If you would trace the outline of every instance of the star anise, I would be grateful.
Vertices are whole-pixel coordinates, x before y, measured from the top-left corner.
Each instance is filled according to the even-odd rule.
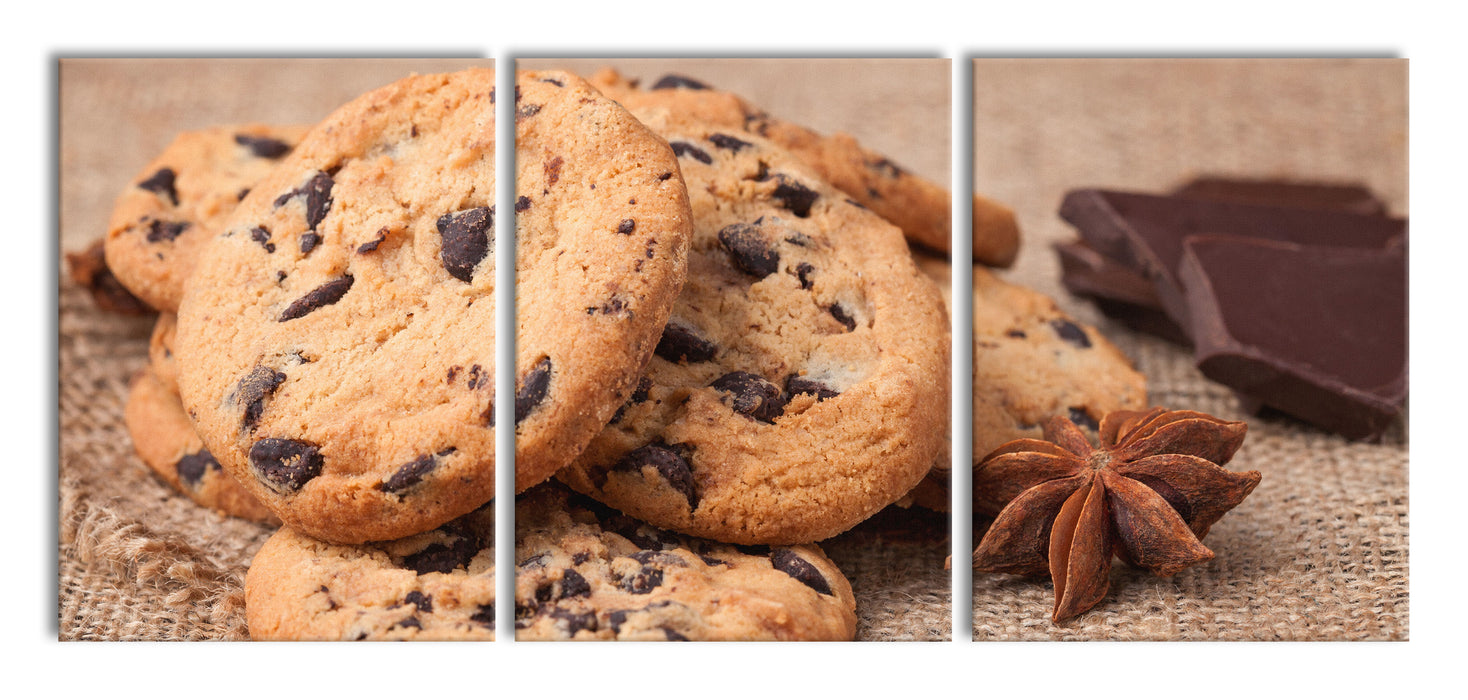
[[[1005,443],[988,455],[974,472],[975,512],[998,516],[974,552],[974,566],[978,571],[1051,576],[1055,592],[1054,622],[1088,611],[1106,595],[1113,553],[1128,563],[1166,577],[1215,556],[1200,540],[1215,522],[1244,499],[1262,479],[1258,471],[1234,472],[1217,466],[1228,462],[1245,439],[1246,423],[1221,420],[1203,413],[1155,408],[1150,411],[1118,411],[1105,416],[1098,427],[1099,447],[1093,447],[1079,428],[1066,417],[1052,417],[1044,427],[1044,440],[1022,439]]]

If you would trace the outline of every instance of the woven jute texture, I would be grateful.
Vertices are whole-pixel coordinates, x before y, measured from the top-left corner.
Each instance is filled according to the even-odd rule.
[[[1198,174],[1361,182],[1375,190],[1394,214],[1407,216],[1407,61],[1292,59],[1280,60],[975,59],[973,63],[975,180],[977,189],[1016,208],[1025,238],[1020,260],[1004,277],[1039,289],[1116,342],[1148,377],[1150,403],[1249,421],[1249,436],[1228,469],[1261,471],[1264,479],[1250,497],[1213,527],[1205,541],[1217,557],[1167,580],[1115,564],[1109,595],[1093,611],[1059,625],[1048,620],[1054,593],[1048,581],[974,573],[973,624],[975,640],[1395,640],[1408,638],[1408,448],[1405,416],[1376,444],[1351,443],[1287,418],[1246,416],[1229,390],[1197,373],[1188,350],[1129,330],[1063,290],[1052,243],[1077,237],[1056,213],[1065,191],[1091,186],[1161,193]],[[988,522],[975,520],[975,543]]]
[[[71,283],[63,270],[59,293],[60,550],[58,595],[61,640],[248,640],[241,587],[250,560],[272,529],[222,516],[197,506],[154,477],[135,455],[122,418],[129,376],[145,364],[151,318],[124,318],[96,310],[87,294]],[[63,60],[60,67],[61,250],[76,251],[104,232],[113,199],[178,131],[235,122],[313,123],[355,95],[409,74],[451,70],[482,62],[463,60],[84,60]],[[895,162],[946,184],[948,176],[949,64],[945,61],[623,61],[610,62],[627,74],[651,80],[672,69],[740,92],[772,112],[826,131],[845,130],[890,152]],[[852,582],[858,598],[859,638],[874,640],[944,640],[952,637],[949,573],[942,568],[950,546],[948,518],[930,511],[892,507],[846,534],[821,544]],[[548,62],[588,73],[605,61]]]

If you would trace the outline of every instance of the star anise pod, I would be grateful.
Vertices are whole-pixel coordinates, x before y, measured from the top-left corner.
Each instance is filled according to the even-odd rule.
[[[1262,479],[1258,471],[1236,472],[1222,469],[1245,439],[1246,423],[1221,420],[1203,413],[1155,408],[1150,411],[1118,411],[1105,416],[1098,427],[1099,447],[1093,447],[1079,427],[1063,416],[1052,417],[1044,427],[1044,440],[1022,439],[1005,443],[988,455],[974,472],[975,512],[997,516],[974,553],[974,566],[978,571],[1051,576],[1055,592],[1054,622],[1088,611],[1106,595],[1113,553],[1130,564],[1166,577],[1215,556],[1200,540],[1215,522],[1244,499]]]

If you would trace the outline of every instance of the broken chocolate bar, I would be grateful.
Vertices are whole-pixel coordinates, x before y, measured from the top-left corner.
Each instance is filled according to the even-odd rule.
[[[1253,204],[1334,210],[1365,215],[1386,215],[1385,205],[1370,189],[1358,184],[1313,182],[1298,180],[1234,178],[1216,176],[1201,176],[1173,190],[1174,196]]]
[[[1061,203],[1060,216],[1077,228],[1084,240],[1100,254],[1150,279],[1163,311],[1185,330],[1191,328],[1191,318],[1177,272],[1185,238],[1191,235],[1210,233],[1239,235],[1299,244],[1381,249],[1392,239],[1406,235],[1405,219],[1328,210],[1251,204],[1083,188],[1069,192]]]
[[[1352,439],[1375,439],[1401,411],[1407,393],[1407,272],[1404,244],[1372,249],[1303,245],[1236,236],[1196,235],[1184,242],[1177,272],[1193,319],[1192,334],[1197,364],[1206,376],[1266,405]]]

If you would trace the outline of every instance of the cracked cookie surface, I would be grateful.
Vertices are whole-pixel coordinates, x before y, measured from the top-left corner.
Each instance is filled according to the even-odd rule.
[[[432,528],[479,507],[493,497],[495,456],[493,427],[495,146],[493,70],[473,69],[447,74],[412,76],[365,94],[340,108],[310,132],[237,206],[202,252],[180,308],[175,342],[181,395],[202,439],[224,468],[292,528],[322,539],[347,543],[391,539]]]
[[[927,472],[940,448],[948,407],[948,332],[937,287],[915,269],[899,230],[829,186],[782,149],[756,135],[695,122],[659,109],[635,112],[670,143],[679,160],[691,200],[695,227],[687,280],[638,389],[578,459],[556,477],[600,501],[657,526],[702,537],[744,544],[785,544],[817,541],[839,534],[902,496]]]
[[[114,277],[135,296],[159,311],[177,311],[186,281],[202,246],[218,231],[218,227],[257,182],[267,175],[293,148],[309,127],[254,124],[239,124],[182,132],[133,179],[116,200],[104,241],[105,262]]]

